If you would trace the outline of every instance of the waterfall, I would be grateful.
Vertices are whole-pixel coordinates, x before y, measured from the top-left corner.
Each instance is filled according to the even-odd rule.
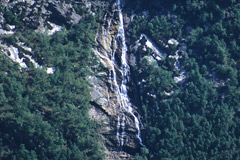
[[[137,138],[138,138],[141,145],[144,146],[142,142],[140,128],[140,124],[138,119],[135,114],[134,116],[133,109],[131,106],[131,103],[130,103],[127,91],[127,76],[129,72],[130,68],[128,64],[127,63],[127,48],[125,36],[124,26],[123,21],[123,17],[122,13],[120,0],[118,0],[117,7],[118,5],[119,19],[119,24],[118,37],[122,38],[121,39],[122,45],[121,67],[122,75],[122,82],[120,91],[119,95],[120,103],[121,107],[127,112],[134,117],[135,126],[137,130]],[[125,127],[125,117],[125,115],[123,121]],[[123,131],[121,132],[125,133],[124,128],[124,127],[122,127]],[[121,142],[121,145],[125,144],[123,143],[125,142]],[[119,87],[120,86],[116,87],[119,88]]]
[[[119,147],[120,147],[121,149],[125,142],[126,133],[125,128],[126,120],[126,116],[128,116],[123,113],[127,113],[129,115],[134,119],[135,127],[137,130],[137,132],[136,136],[142,146],[144,146],[142,142],[140,128],[140,121],[139,121],[137,116],[133,113],[133,109],[128,96],[127,87],[127,77],[129,73],[130,69],[129,65],[127,63],[127,48],[125,36],[124,26],[123,21],[123,17],[122,13],[120,0],[117,0],[117,5],[116,5],[113,13],[108,23],[107,18],[107,13],[104,17],[104,25],[102,26],[103,36],[102,38],[105,52],[105,56],[109,62],[109,68],[110,72],[109,74],[109,78],[112,83],[111,84],[111,88],[116,94],[119,107],[118,117],[117,122],[117,131],[116,135]],[[115,12],[118,12],[119,16],[119,26],[117,36],[112,40],[113,42],[113,46],[107,46],[107,43],[106,38],[110,38],[107,36],[111,35],[110,30],[112,22]],[[121,65],[118,69],[115,63],[115,56],[118,46],[119,48],[117,41],[120,40],[121,42]],[[122,80],[120,86],[117,81],[117,77],[116,68],[122,75]]]

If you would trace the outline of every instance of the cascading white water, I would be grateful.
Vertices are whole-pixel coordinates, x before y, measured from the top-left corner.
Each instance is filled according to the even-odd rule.
[[[121,39],[122,45],[121,67],[122,75],[122,82],[119,96],[120,102],[121,107],[127,112],[134,117],[135,125],[135,126],[137,130],[137,138],[138,138],[141,145],[144,146],[142,143],[140,128],[140,126],[138,118],[134,115],[133,110],[133,109],[131,106],[127,92],[127,76],[129,72],[130,68],[128,64],[127,63],[127,48],[125,36],[124,26],[123,21],[123,17],[122,13],[120,0],[118,0],[117,7],[118,5],[119,19],[119,24],[118,37],[122,38]],[[123,133],[125,133],[124,129],[125,127],[125,120],[123,120],[124,122],[122,123],[124,123]],[[125,142],[121,142],[121,145],[125,144],[123,143]],[[116,83],[117,87],[118,89],[119,87]],[[124,117],[125,119],[125,116]]]
[[[103,31],[103,37],[102,37],[106,53],[106,55],[105,55],[110,62],[110,70],[111,70],[109,74],[110,80],[112,81],[111,86],[112,90],[116,93],[118,102],[120,107],[120,111],[118,117],[117,128],[117,132],[116,134],[119,146],[122,147],[124,144],[126,135],[125,128],[126,115],[123,113],[126,112],[134,118],[135,126],[137,130],[137,134],[136,137],[138,138],[139,142],[142,146],[144,146],[142,142],[140,130],[140,124],[138,119],[136,115],[134,115],[132,106],[129,100],[128,94],[127,91],[127,78],[130,68],[128,64],[127,63],[127,47],[125,38],[125,34],[123,21],[123,17],[121,7],[120,0],[117,0],[117,4],[111,17],[111,18],[108,23],[107,22],[107,13],[104,17],[104,24],[102,29]],[[110,29],[114,15],[116,11],[118,11],[119,17],[119,23],[118,34],[113,41],[114,42],[113,46],[110,47],[106,45],[107,43],[106,39],[111,33],[110,34]],[[117,40],[121,39],[121,66],[119,70],[118,71],[122,74],[122,78],[121,85],[118,84],[117,79],[117,75],[115,67],[116,67],[115,62],[115,54],[117,50]],[[105,30],[106,23],[107,25],[108,25]]]
[[[120,124],[121,125],[120,121],[120,117],[118,116],[117,129],[117,138],[119,145],[121,145],[120,142],[120,126],[121,128]]]

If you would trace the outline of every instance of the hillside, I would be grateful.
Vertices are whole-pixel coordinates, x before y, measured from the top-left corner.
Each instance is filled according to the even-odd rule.
[[[240,24],[240,3],[235,0],[226,1],[208,0],[185,0],[179,1],[165,0],[47,0],[0,0],[0,160],[122,160],[126,159],[145,160],[189,159],[194,160],[231,160],[240,159],[240,131],[238,126],[240,121],[240,92],[239,88],[240,78]]]

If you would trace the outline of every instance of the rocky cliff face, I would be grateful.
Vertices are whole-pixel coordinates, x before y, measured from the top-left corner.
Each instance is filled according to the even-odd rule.
[[[63,2],[56,0],[57,1],[53,0],[48,1],[44,0],[37,1],[33,0],[15,0],[17,1],[2,0],[1,3],[6,7],[11,10],[16,10],[15,14],[22,18],[23,21],[32,28],[44,29],[45,26],[48,20],[59,24],[67,24],[72,25],[76,24],[81,20],[81,16],[77,14],[71,3],[67,4],[64,0]]]
[[[116,85],[120,86],[123,79],[123,71],[121,67],[121,58],[123,50],[122,41],[121,37],[119,35],[119,12],[116,6],[118,4],[116,3],[110,6],[104,17],[98,33],[96,37],[96,43],[97,47],[93,50],[95,54],[98,58],[100,63],[97,67],[102,66],[102,72],[100,72],[100,76],[103,75],[106,77],[102,79],[95,77],[90,77],[90,81],[92,85],[91,89],[92,101],[93,106],[89,112],[90,116],[101,124],[101,128],[100,131],[103,136],[104,134],[104,144],[107,148],[108,159],[130,159],[137,149],[141,146],[138,137],[137,138],[138,129],[135,123],[135,117],[125,110],[121,108],[121,98],[119,101],[119,94]],[[133,106],[133,112],[138,118],[137,112]],[[121,138],[123,142],[121,144]],[[114,78],[116,80],[114,83]]]
[[[90,1],[82,0],[78,1],[54,0],[37,0],[39,1],[33,0],[1,0],[0,3],[2,5],[7,9],[8,9],[14,12],[14,15],[18,16],[24,23],[24,24],[29,26],[29,27],[37,29],[42,32],[46,31],[46,28],[51,28],[48,23],[49,21],[55,23],[59,25],[72,26],[78,24],[84,15],[78,14],[80,13],[76,11],[82,9],[87,10],[90,14],[95,15],[96,15],[96,6],[105,6],[105,2],[99,1]],[[79,8],[78,8],[76,4],[80,4],[85,7]]]

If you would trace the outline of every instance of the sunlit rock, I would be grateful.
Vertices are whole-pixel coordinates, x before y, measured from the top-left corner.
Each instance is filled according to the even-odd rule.
[[[26,46],[25,43],[21,42],[16,43],[18,44],[18,46],[29,52],[32,52],[32,48]]]
[[[17,48],[11,45],[9,46],[5,45],[1,45],[0,47],[3,49],[1,49],[6,56],[7,56],[13,61],[19,64],[21,68],[27,68],[27,66],[25,62],[24,63],[24,58],[20,58],[19,56],[19,52]]]
[[[50,30],[48,30],[48,35],[52,35],[56,32],[57,32],[61,31],[62,27],[56,24],[49,22],[47,23],[53,28]]]
[[[46,71],[48,75],[49,74],[54,74],[55,70],[55,68],[53,67],[48,67]]]
[[[0,30],[0,35],[13,35],[15,33],[12,31],[8,31],[1,29]]]
[[[174,77],[174,81],[177,83],[179,83],[185,80],[186,76],[185,77],[185,72],[181,72],[179,76]]]
[[[172,38],[173,39],[169,39],[168,42],[168,44],[172,45],[176,45],[176,46],[180,43],[178,41]]]

